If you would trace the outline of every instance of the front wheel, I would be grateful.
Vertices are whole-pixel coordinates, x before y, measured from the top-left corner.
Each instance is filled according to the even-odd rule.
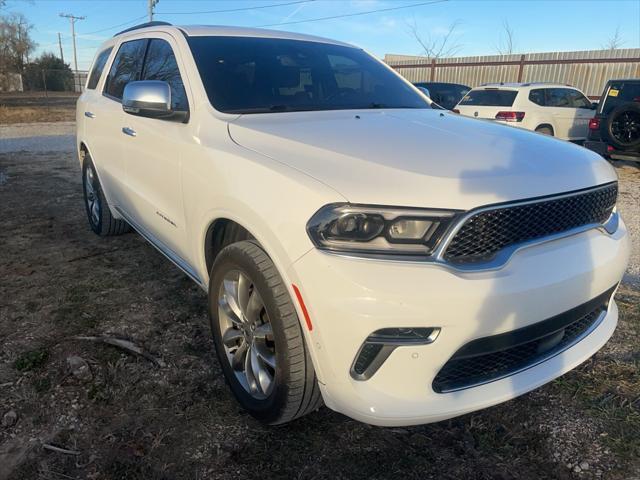
[[[300,323],[288,292],[272,261],[254,241],[241,241],[228,246],[221,251],[213,264],[209,290],[210,321],[217,354],[224,374],[237,400],[252,416],[267,424],[281,424],[293,420],[319,408],[322,404],[322,400],[311,360],[304,339]]]

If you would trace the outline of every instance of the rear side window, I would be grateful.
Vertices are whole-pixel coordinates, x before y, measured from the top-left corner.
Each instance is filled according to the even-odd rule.
[[[146,38],[123,43],[120,47],[112,64],[105,86],[104,93],[113,98],[120,100],[123,94],[124,88],[128,82],[139,80],[141,75],[142,63],[147,42]]]
[[[529,96],[529,100],[534,103],[540,106],[545,106],[545,93],[544,89],[534,89],[530,91]]]
[[[615,108],[623,103],[634,102],[640,102],[640,82],[636,81],[637,82],[612,81],[606,90],[602,100],[600,102],[599,112],[606,115]]]
[[[174,53],[170,45],[167,41],[160,39],[151,39],[146,55],[144,70],[142,77],[143,80],[160,80],[168,83],[171,90],[171,97],[172,109],[178,111],[188,111],[188,103],[184,86],[179,70]]]
[[[479,90],[472,90],[464,96],[458,105],[479,106],[491,106],[508,107],[512,106],[516,97],[519,92],[512,90],[486,89]]]
[[[112,46],[99,54],[94,64],[92,71],[91,71],[87,85],[87,89],[95,89],[99,81],[107,61],[112,50]]]

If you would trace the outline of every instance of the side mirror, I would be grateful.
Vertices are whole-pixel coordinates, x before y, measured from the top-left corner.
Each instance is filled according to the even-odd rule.
[[[427,88],[419,86],[415,87],[422,92],[425,95],[430,98],[431,96],[429,90]]]
[[[591,109],[593,110],[597,110],[599,103],[597,102],[592,102],[591,105]]]
[[[171,107],[171,89],[167,82],[154,80],[133,81],[126,85],[124,89],[122,101],[122,108],[126,113],[138,116],[185,122],[188,118],[188,111],[174,111]]]

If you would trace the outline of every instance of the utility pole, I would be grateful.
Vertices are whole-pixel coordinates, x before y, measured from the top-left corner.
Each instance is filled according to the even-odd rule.
[[[154,8],[159,1],[160,0],[148,0],[148,16],[149,22],[153,21],[154,9]]]
[[[58,41],[59,45],[60,57],[61,60],[64,64],[64,58],[62,45],[61,40],[61,35],[59,31],[58,34]]]
[[[69,18],[71,25],[71,30],[73,46],[74,62],[74,69],[77,77],[78,68],[77,63],[76,45],[75,28],[75,21],[79,20],[83,20],[87,17],[81,16],[75,16],[71,14],[66,14],[60,13],[59,16],[62,17]]]

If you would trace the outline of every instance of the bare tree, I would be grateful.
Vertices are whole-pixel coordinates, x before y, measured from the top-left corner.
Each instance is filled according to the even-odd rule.
[[[34,50],[36,46],[35,42],[31,38],[30,33],[32,26],[26,19],[24,15],[15,13],[10,15],[0,17],[0,71],[6,71],[21,72],[29,61],[29,56]]]
[[[620,33],[620,28],[618,25],[614,33],[611,37],[607,39],[606,43],[602,45],[602,50],[614,50],[622,47],[625,42],[624,41]]]
[[[514,53],[516,44],[515,39],[515,32],[506,19],[504,19],[502,25],[503,29],[500,35],[499,41],[496,45],[496,49],[500,55],[509,55]]]
[[[409,32],[419,44],[422,50],[422,55],[434,59],[454,56],[463,46],[455,41],[455,33],[460,24],[459,20],[454,21],[442,35],[437,36],[430,34],[423,36],[414,17],[413,22],[406,22]]]

